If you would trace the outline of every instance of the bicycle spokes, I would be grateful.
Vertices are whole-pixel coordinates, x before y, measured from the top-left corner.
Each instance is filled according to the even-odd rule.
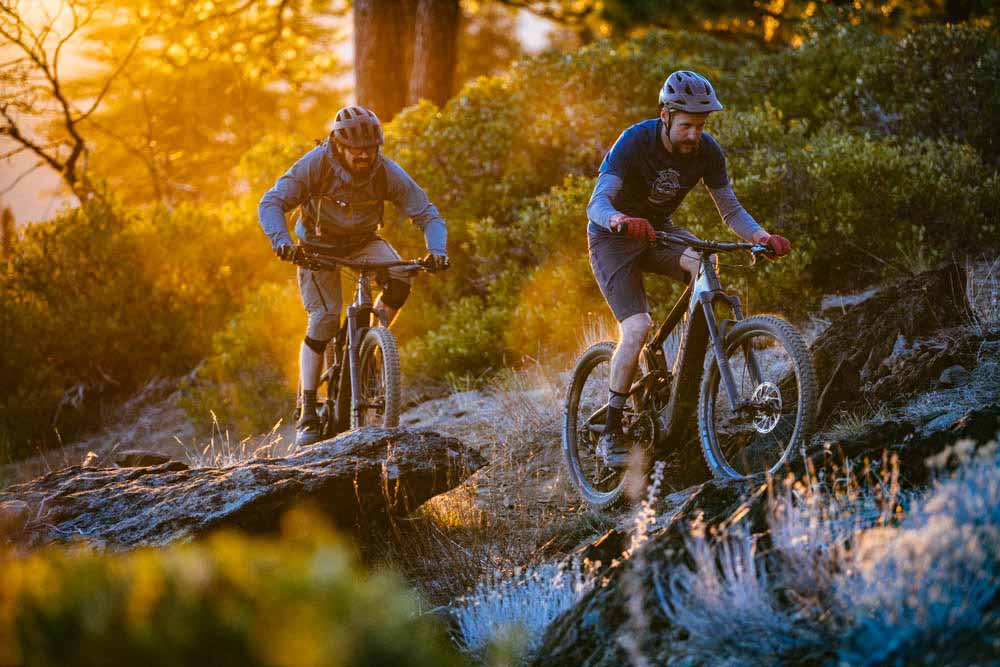
[[[730,344],[726,353],[735,391],[736,405],[732,404],[726,392],[720,390],[721,379],[717,370],[714,379],[710,410],[715,425],[714,434],[718,450],[725,462],[740,476],[773,469],[784,456],[796,425],[796,409],[799,391],[790,352],[767,331],[751,331],[741,338],[739,344]]]

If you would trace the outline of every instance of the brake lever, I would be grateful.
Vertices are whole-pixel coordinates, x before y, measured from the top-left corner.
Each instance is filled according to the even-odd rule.
[[[751,254],[751,266],[755,265],[759,256],[764,256],[766,259],[771,260],[776,256],[773,250],[766,244],[755,243],[750,250]]]

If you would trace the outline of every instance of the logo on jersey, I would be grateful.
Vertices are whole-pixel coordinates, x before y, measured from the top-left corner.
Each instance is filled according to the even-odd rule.
[[[648,198],[649,203],[657,206],[661,206],[669,202],[675,198],[681,190],[681,186],[679,178],[679,172],[672,168],[666,170],[660,171],[650,190]]]

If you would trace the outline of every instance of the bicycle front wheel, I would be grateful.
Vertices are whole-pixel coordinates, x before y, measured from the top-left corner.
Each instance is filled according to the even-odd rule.
[[[698,422],[703,455],[709,468],[717,478],[741,478],[762,472],[775,473],[808,438],[815,410],[816,388],[811,358],[805,344],[797,330],[783,319],[773,316],[753,316],[735,324],[725,337],[724,349],[734,384],[736,403],[731,402],[715,356],[710,350],[707,356],[700,391]]]
[[[399,421],[400,407],[401,378],[397,346],[393,334],[385,327],[375,327],[368,330],[362,340],[359,352],[359,393],[355,398],[357,410],[352,410],[352,427],[369,426],[396,427]]]

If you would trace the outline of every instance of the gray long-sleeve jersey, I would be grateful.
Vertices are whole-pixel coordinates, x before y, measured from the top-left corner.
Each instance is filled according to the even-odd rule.
[[[309,207],[296,221],[295,234],[302,241],[311,245],[335,248],[341,243],[373,234],[382,220],[382,201],[387,198],[424,233],[427,249],[435,254],[445,254],[447,237],[446,226],[438,211],[415,181],[398,164],[384,157],[368,177],[356,180],[334,157],[328,143],[323,143],[307,153],[290,168],[261,199],[258,210],[260,223],[275,249],[281,245],[294,243],[285,223],[285,214],[302,205]],[[385,171],[385,192],[378,192],[378,171],[383,167]]]

